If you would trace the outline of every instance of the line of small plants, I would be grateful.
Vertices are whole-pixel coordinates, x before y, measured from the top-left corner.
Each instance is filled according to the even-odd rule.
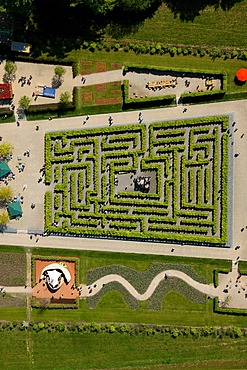
[[[55,113],[58,117],[61,115],[66,111],[74,111],[76,107],[74,105],[72,102],[69,102],[65,104],[57,103],[44,104],[36,105],[30,105],[28,109],[26,111],[26,115],[28,119],[33,119],[34,116],[42,114],[43,115],[50,115],[54,116]]]
[[[132,51],[138,54],[148,54],[152,55],[157,54],[161,55],[166,54],[170,54],[171,56],[180,55],[185,55],[183,56],[191,55],[195,56],[203,57],[207,55],[213,59],[217,58],[230,59],[234,59],[247,60],[247,50],[241,49],[231,49],[208,47],[191,47],[181,46],[173,45],[175,46],[166,45],[159,43],[152,43],[148,42],[136,43],[131,42],[127,43],[105,42],[92,42],[84,41],[83,46],[84,49],[87,49],[93,52],[97,50],[111,51],[111,50],[115,51],[122,50],[126,52]]]
[[[62,303],[62,300],[61,303],[49,303],[51,302],[45,299],[37,299],[36,297],[32,297],[31,304],[32,308],[41,309],[39,308],[52,310],[55,309],[60,309],[64,310],[73,309],[79,309],[79,298],[77,298],[73,299],[73,303]]]
[[[233,327],[189,327],[157,325],[145,324],[112,323],[98,323],[94,322],[90,323],[86,323],[80,322],[81,323],[48,322],[33,321],[29,323],[26,321],[15,321],[11,322],[0,322],[0,331],[12,331],[45,332],[49,333],[58,332],[84,333],[88,333],[97,334],[101,333],[110,334],[141,335],[149,336],[152,335],[158,335],[169,336],[176,339],[178,336],[189,337],[196,339],[203,337],[210,337],[222,339],[226,337],[237,339],[247,335],[247,331],[245,328]]]

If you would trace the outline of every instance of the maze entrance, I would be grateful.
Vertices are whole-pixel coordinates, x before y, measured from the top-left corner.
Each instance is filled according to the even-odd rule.
[[[115,238],[183,242],[223,245],[227,243],[228,174],[228,116],[219,116],[187,120],[152,123],[148,125],[131,125],[112,127],[47,133],[45,137],[45,161],[46,165],[45,182],[52,188],[45,194],[45,231],[54,234],[60,233],[70,235],[111,237]],[[136,183],[142,179],[149,182],[148,189],[137,187]]]

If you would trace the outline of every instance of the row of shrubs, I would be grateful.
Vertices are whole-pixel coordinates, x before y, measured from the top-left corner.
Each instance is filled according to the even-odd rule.
[[[150,43],[146,42],[140,43],[124,43],[94,42],[90,42],[84,41],[83,45],[82,45],[84,49],[88,49],[92,52],[97,50],[112,51],[110,50],[117,51],[122,50],[126,52],[132,51],[138,54],[150,54],[152,55],[157,54],[161,55],[166,54],[170,54],[171,56],[180,55],[190,55],[203,57],[207,55],[214,59],[217,58],[232,59],[236,59],[247,60],[247,50],[238,49],[232,50],[220,48],[207,47],[205,48],[201,47],[179,46],[170,46],[158,43]]]
[[[160,325],[138,324],[114,323],[108,323],[104,324],[100,323],[74,323],[52,322],[40,322],[14,321],[12,322],[4,322],[0,323],[0,331],[12,331],[14,330],[39,332],[43,331],[48,332],[65,332],[63,331],[74,333],[91,333],[95,334],[102,333],[112,334],[116,333],[128,335],[159,335],[170,336],[174,338],[180,337],[191,337],[197,339],[197,338],[206,337],[223,338],[227,337],[236,339],[247,335],[247,329],[236,327],[230,327],[226,328],[220,327],[181,327]]]
[[[75,109],[75,107],[73,103],[71,102],[69,102],[65,104],[59,103],[42,104],[38,105],[30,105],[26,112],[27,117],[31,115],[33,115],[31,116],[43,114],[43,113],[52,114],[56,113],[57,114],[61,114],[66,111],[74,111]]]

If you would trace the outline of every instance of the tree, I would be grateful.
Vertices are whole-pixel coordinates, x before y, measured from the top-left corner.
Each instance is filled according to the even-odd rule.
[[[62,93],[61,92],[60,98],[60,102],[58,102],[62,105],[65,105],[70,101],[71,97],[70,93],[67,91]]]
[[[14,148],[12,144],[7,142],[2,142],[4,143],[0,144],[0,156],[1,158],[5,158],[7,156],[12,154]]]
[[[54,71],[55,75],[59,76],[61,78],[66,72],[65,68],[62,66],[56,66],[54,69]]]
[[[9,216],[7,211],[2,211],[0,214],[0,227],[6,226],[9,221]]]
[[[29,97],[25,96],[24,96],[20,98],[18,103],[20,107],[24,109],[25,110],[27,110],[31,102],[31,99]]]
[[[60,87],[63,81],[63,77],[66,72],[65,68],[62,66],[57,66],[54,68],[54,72],[55,74],[52,79],[52,87],[56,88]]]
[[[13,198],[13,189],[9,186],[5,186],[0,188],[0,201],[1,203],[5,203]]]
[[[16,66],[15,62],[10,61],[6,61],[5,66],[4,68],[7,73],[10,74],[15,74],[17,70],[17,66]]]
[[[17,70],[17,67],[15,63],[11,61],[6,61],[4,69],[5,69],[5,73],[3,77],[4,82],[8,82],[9,83],[15,80],[15,74]]]
[[[88,7],[94,14],[105,14],[110,11],[112,11],[115,5],[116,1],[117,0],[74,0],[71,4],[70,6],[73,7],[79,5]]]

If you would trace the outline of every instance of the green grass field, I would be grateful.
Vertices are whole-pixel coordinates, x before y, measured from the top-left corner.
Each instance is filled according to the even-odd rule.
[[[32,320],[39,320],[43,321],[50,320],[58,321],[109,322],[122,322],[143,323],[173,325],[192,326],[218,325],[223,326],[231,325],[246,327],[246,318],[242,316],[228,315],[217,314],[213,312],[213,300],[207,300],[206,304],[201,304],[193,302],[180,293],[171,291],[163,298],[162,310],[151,310],[147,309],[148,301],[141,302],[138,310],[130,309],[123,297],[119,292],[112,291],[103,297],[95,309],[88,309],[87,304],[85,300],[80,301],[80,309],[57,310],[33,309],[31,315]],[[86,276],[87,270],[114,264],[118,264],[141,271],[145,271],[152,262],[165,263],[185,264],[190,265],[199,275],[204,276],[208,284],[213,282],[213,270],[216,268],[226,268],[230,270],[231,265],[231,261],[185,258],[181,257],[165,256],[143,255],[99,252],[83,251],[76,251],[34,248],[32,253],[36,255],[67,256],[76,257],[80,258],[80,281],[86,284]],[[0,307],[0,320],[26,320],[26,311],[25,307]],[[6,252],[15,247],[0,247]]]
[[[76,51],[72,51],[66,59],[69,60],[91,60],[92,62],[101,61],[111,62],[125,64],[147,65],[167,67],[204,70],[209,70],[217,72],[225,71],[228,75],[227,88],[227,93],[234,93],[247,92],[247,83],[240,86],[235,84],[234,78],[238,69],[247,65],[247,62],[242,60],[217,58],[214,60],[208,56],[203,57],[187,55],[188,56],[177,55],[173,57],[167,54],[161,55],[140,54],[136,54],[132,51],[127,52],[121,51],[96,51],[92,53],[88,50],[80,50]]]
[[[215,10],[214,6],[208,6],[192,21],[181,21],[179,15],[175,18],[173,13],[168,8],[165,4],[161,5],[152,17],[148,18],[138,27],[131,32],[126,31],[125,35],[117,34],[113,32],[113,36],[119,39],[119,41],[134,40],[161,42],[166,44],[211,46],[222,46],[226,47],[231,46],[242,47],[246,47],[247,33],[247,0],[236,3],[230,10],[225,11],[220,8]],[[110,26],[105,37],[111,37]]]
[[[192,368],[197,369],[246,369],[246,351],[247,337],[232,340],[228,338],[216,339],[211,337],[197,339],[182,337],[174,339],[167,335],[144,336],[144,335],[133,336],[117,334],[89,334],[63,333],[43,333],[5,332],[0,334],[1,346],[0,352],[1,367],[8,370],[23,369],[28,370],[35,369],[40,370],[55,369],[59,370],[78,369],[118,369],[127,367],[129,369],[179,369],[183,368],[188,369]]]
[[[139,309],[135,310],[129,308],[122,295],[116,292],[112,291],[102,298],[96,309],[88,309],[85,300],[80,301],[80,310],[54,310],[32,309],[32,320],[78,321],[91,322],[122,322],[145,323],[176,325],[196,325],[200,326],[209,325],[228,325],[245,326],[246,319],[245,317],[230,315],[220,315],[213,312],[213,300],[208,300],[206,304],[200,304],[192,302],[182,295],[175,292],[170,292],[164,297],[162,310],[147,310],[147,302],[141,302]],[[222,260],[210,260],[186,258],[169,256],[140,255],[102,252],[76,251],[63,251],[42,249],[42,254],[47,255],[55,255],[76,256],[80,258],[81,263],[80,274],[81,282],[86,283],[86,271],[97,267],[118,264],[142,271],[146,270],[152,262],[175,263],[191,265],[196,272],[206,278],[207,283],[213,283],[213,270],[216,268],[227,268],[230,270],[231,262]],[[35,249],[33,254],[41,254],[41,249]]]

